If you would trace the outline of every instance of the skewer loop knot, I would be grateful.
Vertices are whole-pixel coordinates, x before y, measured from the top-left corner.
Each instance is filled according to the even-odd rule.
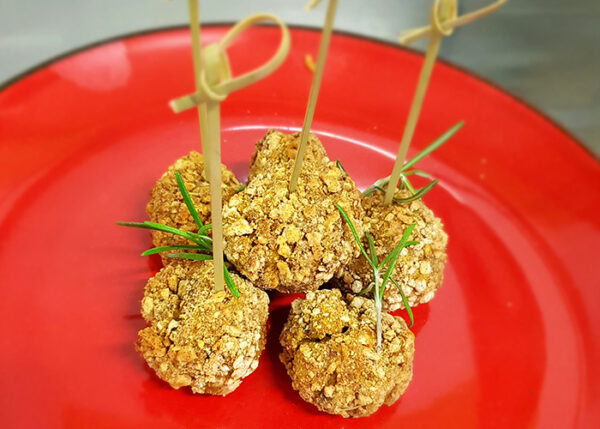
[[[441,9],[444,8],[443,1],[440,7],[440,13],[442,19],[440,20],[435,11],[437,11],[439,2],[435,2],[431,12],[432,15],[437,15],[430,18],[430,25],[401,32],[398,41],[400,44],[407,45],[425,37],[429,37],[436,32],[442,35],[448,35],[451,33],[445,33],[444,30],[453,29],[462,26],[479,19],[494,12],[507,2],[507,0],[498,0],[491,4],[474,11],[458,16],[456,14],[457,7],[456,0],[453,1],[455,10],[452,14],[447,15]]]
[[[443,27],[445,26],[443,25],[457,18],[457,0],[435,0],[430,12],[430,23],[433,30],[443,36],[448,36],[452,34],[454,29],[452,26]]]
[[[249,16],[240,21],[230,29],[220,41],[207,46],[203,49],[204,67],[200,72],[198,90],[194,93],[173,100],[169,103],[172,110],[177,113],[196,106],[201,103],[218,103],[224,100],[228,94],[252,84],[271,74],[284,60],[290,48],[290,37],[288,27],[276,16],[269,13],[258,13]],[[232,78],[226,49],[238,35],[248,28],[264,21],[271,22],[277,25],[281,31],[280,43],[276,51],[270,59],[260,66],[239,76]]]

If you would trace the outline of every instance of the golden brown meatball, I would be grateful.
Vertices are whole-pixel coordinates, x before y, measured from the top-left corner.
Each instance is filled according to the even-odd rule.
[[[142,316],[151,325],[138,333],[136,349],[160,378],[176,389],[189,385],[194,393],[205,393],[215,395],[225,395],[236,389],[244,378],[255,370],[266,341],[266,325],[269,299],[265,292],[254,287],[246,280],[232,273],[233,280],[240,293],[240,298],[236,298],[228,291],[213,293],[213,262],[187,262],[180,264],[167,265],[148,281],[142,303]]]
[[[376,319],[375,306],[371,300],[350,295],[343,299],[339,290],[333,289],[307,293],[306,298],[295,300],[292,304],[291,312],[280,336],[280,340],[283,350],[280,357],[292,381],[292,385],[304,400],[314,405],[321,411],[346,417],[359,417],[371,415],[383,404],[392,405],[406,389],[411,379],[414,348],[414,337],[402,319],[383,313],[382,318],[383,341],[380,353],[376,349]]]
[[[175,172],[179,172],[202,222],[210,223],[211,214],[210,209],[210,193],[208,180],[205,174],[203,158],[202,154],[193,151],[174,162],[155,184],[151,192],[151,198],[146,208],[147,213],[151,221],[170,226],[186,231],[195,232],[199,229],[194,222],[183,200],[176,181]],[[240,185],[233,173],[221,164],[222,178],[222,197],[224,202],[229,200],[232,195],[236,193]],[[183,244],[192,244],[182,237],[159,231],[152,231],[153,243],[156,247]]]
[[[409,239],[420,242],[402,250],[391,277],[401,286],[409,304],[413,306],[427,302],[432,299],[436,290],[441,286],[443,279],[443,272],[447,256],[445,251],[448,238],[441,221],[420,199],[409,203],[393,203],[388,206],[383,206],[383,193],[378,192],[362,198],[362,204],[365,214],[362,220],[364,229],[373,235],[377,257],[380,262],[389,254],[398,243],[406,228],[412,224],[416,225]],[[349,292],[357,293],[369,286],[373,280],[372,271],[362,255],[344,268],[340,278],[332,282],[333,285]],[[398,290],[393,284],[389,284],[384,293],[382,305],[385,311],[393,311],[403,306],[401,296]],[[409,194],[405,191],[397,191],[396,197],[406,198]]]
[[[273,162],[270,168],[256,173],[249,182],[246,188],[233,196],[224,207],[224,227],[225,255],[241,274],[245,275],[258,287],[265,289],[276,289],[282,292],[303,292],[316,289],[331,278],[342,267],[359,253],[352,236],[335,206],[339,204],[353,220],[357,230],[362,231],[360,220],[362,213],[359,194],[353,181],[332,162],[312,163],[303,166],[296,191],[290,195],[288,187],[299,135],[280,139],[280,145],[274,145]],[[290,153],[291,162],[279,162],[279,153]],[[274,132],[264,138],[273,138]],[[266,152],[262,150],[261,155],[267,156]]]

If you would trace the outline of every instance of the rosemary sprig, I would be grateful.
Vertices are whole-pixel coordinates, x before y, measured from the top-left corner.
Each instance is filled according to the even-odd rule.
[[[419,161],[437,149],[447,141],[464,125],[464,121],[460,121],[427,146],[422,150],[416,154],[404,164],[401,171],[399,185],[401,189],[407,188],[412,196],[405,198],[393,198],[394,201],[400,203],[407,203],[418,199],[422,197],[434,187],[438,182],[438,180],[432,180],[425,186],[418,189],[414,189],[407,176],[414,175],[426,178],[431,178],[430,174],[424,171],[416,169],[410,169]],[[375,191],[380,191],[385,193],[384,187],[389,183],[390,176],[377,180],[377,181],[362,193],[366,196],[372,195]]]
[[[404,248],[419,243],[416,241],[407,241],[415,226],[411,225],[407,227],[398,243],[390,253],[379,264],[376,254],[374,241],[371,234],[365,233],[369,250],[368,254],[361,241],[352,222],[347,214],[339,204],[335,206],[350,229],[357,244],[362,254],[366,259],[372,271],[374,281],[359,294],[365,293],[372,289],[376,310],[377,351],[381,351],[382,334],[381,329],[382,300],[385,289],[389,280],[399,287],[404,306],[409,315],[410,321],[409,327],[412,327],[414,321],[412,312],[410,306],[398,284],[390,277],[397,262],[399,255]]]
[[[169,226],[147,221],[141,223],[135,222],[116,222],[117,225],[137,228],[154,230],[169,233],[180,236],[196,244],[193,245],[184,245],[162,246],[149,249],[143,252],[140,256],[146,256],[154,254],[176,250],[194,250],[197,252],[167,253],[166,257],[199,261],[212,260],[212,239],[207,235],[207,231],[212,228],[210,224],[203,224],[179,173],[175,172],[176,179],[179,190],[190,214],[198,227],[198,231],[196,233],[185,231]],[[240,296],[233,280],[225,265],[223,265],[225,283],[232,294],[236,297]]]

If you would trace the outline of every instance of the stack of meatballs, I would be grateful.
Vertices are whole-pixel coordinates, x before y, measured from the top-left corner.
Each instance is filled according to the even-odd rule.
[[[349,417],[369,416],[384,404],[391,405],[404,393],[412,377],[414,337],[402,318],[385,313],[382,318],[382,346],[379,352],[376,347],[376,311],[372,298],[359,294],[373,282],[372,274],[336,204],[345,210],[361,238],[367,232],[373,236],[379,262],[393,249],[408,226],[415,225],[410,239],[420,242],[403,250],[392,273],[412,307],[429,301],[442,283],[447,239],[442,223],[421,200],[384,206],[381,192],[363,197],[349,176],[329,159],[320,141],[312,134],[309,139],[296,191],[290,194],[288,187],[300,139],[299,133],[285,134],[271,129],[256,145],[250,164],[248,183],[244,188],[225,166],[221,166],[224,230],[224,252],[240,297],[236,298],[228,291],[213,293],[213,261],[194,261],[163,257],[164,267],[146,284],[141,313],[149,325],[139,332],[136,348],[156,374],[176,389],[188,385],[196,393],[226,395],[235,389],[257,366],[260,355],[265,346],[269,299],[266,290],[305,294],[305,298],[293,300],[289,315],[280,335],[281,348],[280,359],[300,396],[323,412]],[[191,232],[197,228],[178,190],[175,173],[179,173],[203,222],[210,222],[209,187],[201,155],[193,152],[172,164],[154,186],[147,208],[149,220]],[[397,289],[387,286],[383,298],[383,310],[392,311],[402,307],[402,297]],[[190,243],[180,237],[153,230],[153,241],[156,247]],[[405,191],[397,190],[398,197],[406,197]]]

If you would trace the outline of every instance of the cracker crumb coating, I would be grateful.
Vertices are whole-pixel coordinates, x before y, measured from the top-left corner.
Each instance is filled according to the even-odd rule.
[[[280,359],[285,366],[292,381],[292,386],[304,400],[314,405],[321,411],[346,417],[363,417],[374,413],[382,404],[391,405],[404,393],[412,377],[412,367],[414,351],[414,336],[401,318],[384,313],[382,317],[382,327],[383,339],[381,351],[376,351],[376,311],[372,300],[348,294],[344,299],[338,289],[308,292],[305,299],[298,299],[293,302],[287,321],[280,336],[280,341],[283,348]]]
[[[255,370],[266,342],[266,325],[269,299],[265,292],[252,286],[250,282],[232,273],[232,277],[240,293],[240,298],[236,298],[228,291],[213,293],[213,262],[187,262],[166,266],[147,282],[143,299],[141,313],[150,326],[139,331],[136,349],[161,379],[167,382],[175,389],[189,385],[193,392],[224,396],[236,389],[244,378]]]
[[[158,180],[151,191],[151,197],[146,207],[146,211],[150,221],[166,225],[190,232],[196,232],[198,228],[190,214],[183,200],[176,181],[175,172],[179,172],[202,222],[206,224],[211,222],[210,197],[210,192],[208,180],[205,173],[202,153],[192,151],[187,155],[176,160]],[[222,180],[222,197],[224,202],[229,200],[237,191],[240,185],[233,173],[221,164]],[[194,244],[179,236],[159,231],[152,231],[153,243],[156,247],[186,244]]]
[[[269,173],[272,169],[274,164],[279,164],[291,170],[294,165],[298,146],[300,142],[300,133],[295,133],[287,135],[278,131],[270,129],[261,140],[256,143],[253,154],[250,160],[248,180],[250,181],[253,177],[260,173]],[[314,169],[318,165],[328,164],[329,160],[327,154],[321,142],[316,136],[309,134],[305,153],[303,161],[303,168]]]
[[[318,160],[313,156],[303,166],[295,193],[289,194],[288,187],[298,142],[300,137],[298,133],[289,135],[270,130],[258,144],[262,150],[255,157],[255,164],[263,158],[272,160],[269,168],[256,172],[244,190],[234,195],[224,207],[225,224],[224,228],[225,254],[238,271],[252,281],[257,287],[285,292],[304,292],[317,289],[359,253],[351,233],[335,206],[339,204],[350,216],[360,234],[362,235],[360,195],[353,181],[326,158]],[[308,146],[322,144],[312,135]],[[320,150],[308,149],[308,153],[316,153]]]
[[[409,304],[413,306],[430,301],[442,284],[444,267],[447,259],[446,248],[448,237],[444,231],[442,222],[420,199],[406,204],[393,203],[388,206],[383,205],[383,193],[377,192],[369,196],[362,197],[362,203],[365,213],[363,220],[364,229],[373,235],[377,257],[380,262],[389,254],[398,243],[406,228],[412,224],[416,225],[409,239],[420,243],[403,249],[391,276],[401,286]],[[369,285],[373,280],[372,271],[362,254],[342,270],[340,277],[331,284],[347,292],[358,293]],[[382,302],[384,311],[392,311],[403,307],[401,296],[395,285],[391,284],[386,287]],[[396,197],[405,198],[409,196],[408,191],[400,191],[396,193]],[[366,240],[363,244],[367,248]]]

